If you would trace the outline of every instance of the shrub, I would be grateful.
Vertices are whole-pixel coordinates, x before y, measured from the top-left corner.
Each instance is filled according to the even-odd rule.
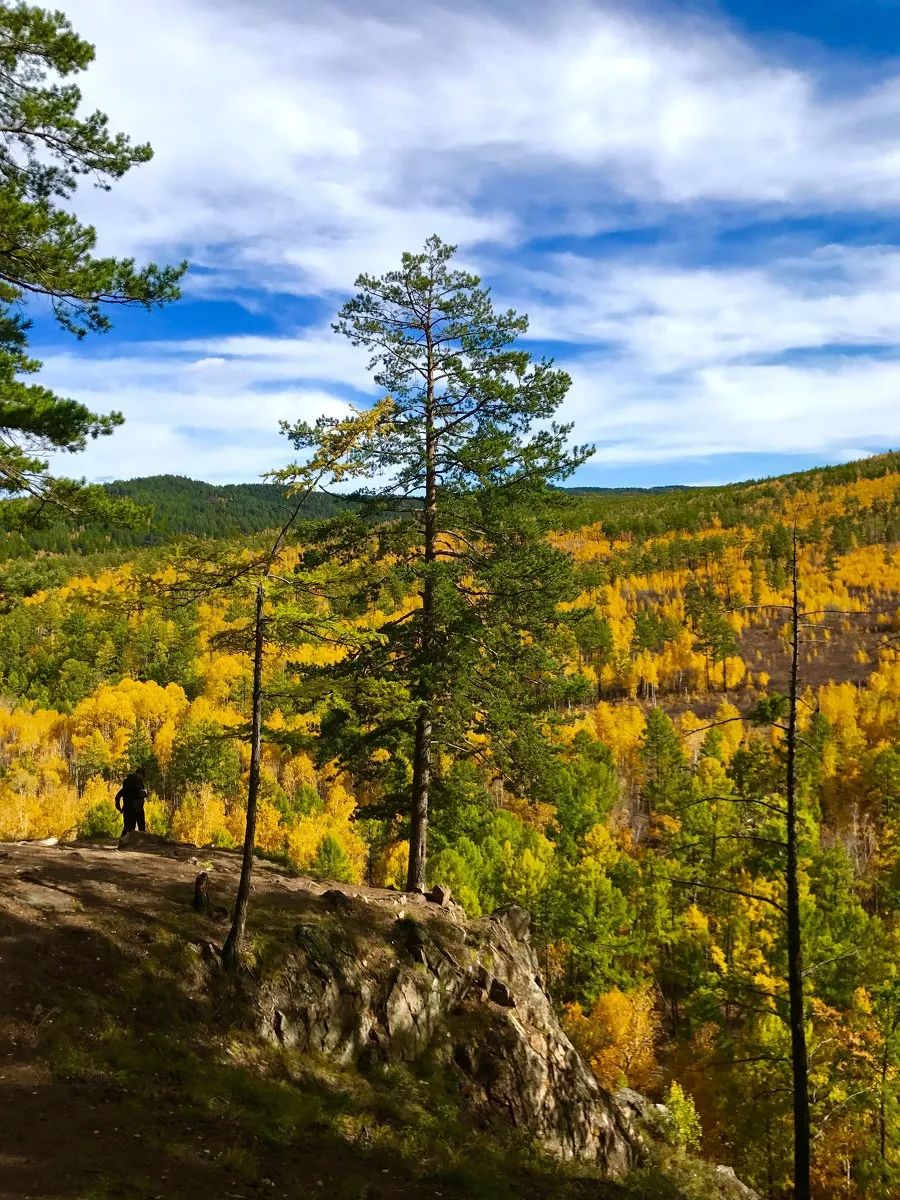
[[[685,1153],[699,1146],[702,1135],[701,1125],[692,1097],[686,1094],[677,1082],[673,1080],[665,1097],[665,1104],[668,1111],[667,1130],[668,1138],[678,1151]]]
[[[353,872],[349,857],[340,842],[331,834],[325,834],[318,847],[317,853],[311,867],[313,872],[327,879],[342,882],[352,882]]]
[[[116,810],[112,801],[107,798],[94,804],[87,810],[77,826],[77,833],[79,838],[91,840],[117,838],[121,832],[122,822],[122,817]]]

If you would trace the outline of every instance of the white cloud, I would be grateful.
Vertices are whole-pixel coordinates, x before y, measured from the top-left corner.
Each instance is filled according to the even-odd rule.
[[[764,264],[750,268],[725,265],[689,268],[660,264],[642,252],[627,258],[602,262],[572,255],[554,256],[540,269],[513,270],[507,289],[514,287],[530,316],[529,336],[535,339],[578,343],[609,342],[662,373],[703,365],[839,345],[892,347],[898,343],[897,309],[900,304],[900,250],[894,247],[869,246],[855,249],[828,245],[808,255],[772,255]]]
[[[76,456],[58,455],[53,465],[62,473],[102,480],[172,472],[219,482],[252,479],[292,458],[291,446],[279,433],[279,421],[314,420],[319,414],[342,415],[348,411],[346,399],[332,390],[297,381],[297,371],[276,352],[269,358],[187,357],[178,352],[139,357],[130,355],[93,360],[70,354],[48,355],[43,375],[50,385],[99,412],[118,410],[124,414],[127,423],[112,436],[90,442],[85,452]]]
[[[707,368],[667,381],[639,373],[632,364],[612,363],[606,359],[589,360],[574,368],[573,404],[568,415],[576,420],[579,439],[594,441],[599,449],[590,464],[593,469],[609,464],[665,463],[745,453],[773,455],[814,454],[824,459],[847,459],[900,444],[900,362],[836,356],[814,364],[768,364]]]
[[[113,123],[153,142],[157,156],[106,194],[86,193],[79,200],[111,252],[168,257],[185,253],[202,268],[187,281],[193,297],[226,296],[278,318],[279,291],[335,301],[361,269],[379,273],[433,232],[463,244],[467,260],[490,267],[504,300],[532,313],[532,336],[561,342],[576,383],[566,408],[580,438],[601,442],[596,462],[657,462],[750,450],[840,454],[842,448],[900,442],[899,367],[871,352],[895,349],[900,282],[900,250],[829,245],[828,222],[835,210],[891,215],[900,204],[900,76],[895,65],[859,74],[837,93],[827,75],[745,40],[721,22],[685,18],[676,6],[642,13],[637,5],[458,6],[231,0],[147,0],[137,32],[133,6],[114,0],[66,0],[75,27],[97,43],[98,59],[83,81],[86,99],[109,112]],[[276,337],[231,335],[136,345],[98,359],[90,348],[47,356],[46,381],[99,409],[122,408],[129,425],[68,464],[95,477],[177,470],[212,479],[251,478],[286,454],[276,421],[342,405],[348,392],[367,388],[365,357],[319,324]],[[756,265],[723,267],[703,246],[679,247],[678,220],[732,224],[789,214],[820,220],[820,246],[804,251],[762,246]],[[654,225],[663,241],[614,258],[537,253],[533,243],[558,236]],[[861,348],[854,357],[822,352],[837,345]]]
[[[762,272],[682,272],[676,285],[662,278],[654,289],[646,268],[628,274],[623,267],[616,286],[594,297],[594,337],[607,343],[601,352],[583,332],[591,297],[578,295],[583,317],[574,324],[584,345],[562,350],[558,361],[573,375],[573,386],[560,416],[575,423],[575,438],[598,443],[592,464],[661,463],[739,453],[817,454],[824,458],[850,458],[849,446],[865,451],[900,444],[900,358],[833,351],[791,361],[771,361],[770,356],[801,345],[816,347],[855,340],[889,343],[893,334],[888,317],[900,307],[900,266],[891,258],[882,268],[841,261],[840,281],[817,302],[806,294],[808,273],[799,273],[794,291],[786,283],[789,271],[773,261],[771,277]],[[79,462],[92,477],[144,474],[163,469],[220,480],[254,477],[289,457],[289,447],[277,434],[278,421],[346,410],[346,396],[367,389],[364,355],[336,336],[317,328],[292,337],[233,336],[144,345],[141,353],[93,361],[73,354],[50,354],[44,371],[48,382],[99,410],[123,408],[129,423],[113,439],[94,443]],[[574,311],[568,292],[561,297],[564,318]],[[577,292],[581,277],[576,269],[572,290]],[[553,307],[540,315],[552,324]],[[204,430],[211,449],[202,447]]]
[[[66,11],[98,47],[98,61],[85,78],[86,95],[109,110],[115,122],[154,143],[157,158],[92,204],[116,248],[185,249],[201,264],[238,269],[264,287],[346,288],[361,265],[377,271],[437,228],[449,241],[514,243],[538,232],[521,218],[534,207],[551,207],[565,228],[609,221],[619,201],[682,207],[701,202],[819,208],[879,208],[900,202],[900,154],[896,147],[900,77],[873,78],[848,94],[828,96],[824,80],[788,62],[773,61],[719,24],[681,19],[675,6],[664,15],[585,4],[492,13],[486,6],[358,7],[319,1],[281,8],[206,0],[152,0],[136,37],[133,10],[117,0],[70,0]]]
[[[808,454],[837,458],[900,445],[900,350],[895,315],[900,309],[900,252],[891,247],[827,247],[806,256],[771,257],[764,266],[677,268],[652,263],[644,253],[603,266],[570,256],[553,259],[544,270],[533,269],[512,275],[519,292],[544,297],[525,304],[533,316],[530,335],[559,342],[559,358],[574,377],[566,412],[580,439],[599,443],[593,464],[659,462],[737,453]]]
[[[294,336],[229,335],[147,345],[147,351],[206,356],[194,360],[192,369],[222,368],[232,380],[238,378],[258,384],[289,380],[320,380],[365,392],[370,386],[366,352],[353,347],[329,328],[308,327]]]

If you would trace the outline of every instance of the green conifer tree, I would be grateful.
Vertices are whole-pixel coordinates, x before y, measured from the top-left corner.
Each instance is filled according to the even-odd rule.
[[[32,520],[35,508],[46,504],[81,514],[133,511],[133,505],[113,505],[101,488],[87,489],[74,481],[53,478],[48,469],[48,453],[81,451],[88,439],[112,433],[122,420],[121,413],[98,414],[42,385],[25,381],[41,367],[28,351],[29,320],[22,312],[28,302],[47,302],[59,324],[78,338],[110,327],[109,308],[124,305],[140,305],[148,309],[177,298],[184,267],[136,266],[134,260],[96,256],[96,230],[80,222],[67,206],[84,180],[106,190],[134,166],[148,161],[153,153],[148,145],[133,145],[126,135],[112,133],[103,112],[80,114],[81,90],[67,79],[90,66],[95,49],[75,33],[64,15],[22,3],[0,2],[0,253],[0,492],[22,500],[17,508],[6,508],[7,526],[24,509]]]
[[[496,311],[479,278],[451,267],[455,248],[431,236],[420,254],[404,254],[400,268],[378,278],[361,274],[356,295],[342,308],[335,329],[370,352],[374,382],[392,397],[391,415],[375,430],[366,465],[385,480],[372,494],[401,519],[383,527],[377,552],[382,563],[389,563],[395,594],[418,599],[383,625],[380,658],[352,662],[352,680],[380,678],[403,683],[405,702],[393,695],[384,717],[411,730],[409,890],[425,887],[430,793],[436,746],[464,746],[474,720],[500,744],[527,753],[536,743],[525,736],[527,702],[543,704],[552,696],[555,663],[550,650],[559,602],[574,592],[568,558],[547,544],[544,536],[562,499],[550,484],[568,476],[591,450],[567,447],[570,428],[552,420],[571,382],[568,375],[514,345],[527,329],[526,317]],[[318,448],[335,422],[323,417],[312,428],[304,422],[285,429],[298,449]]]

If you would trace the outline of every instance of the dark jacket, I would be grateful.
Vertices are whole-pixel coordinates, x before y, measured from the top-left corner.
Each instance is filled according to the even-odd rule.
[[[116,807],[121,811],[126,804],[133,808],[140,808],[148,794],[147,790],[141,779],[135,774],[129,774],[124,780],[120,789],[115,798]]]

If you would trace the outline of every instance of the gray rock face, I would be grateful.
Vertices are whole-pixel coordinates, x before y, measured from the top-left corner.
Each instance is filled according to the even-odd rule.
[[[75,899],[64,891],[43,884],[38,881],[23,880],[15,882],[9,891],[12,898],[27,906],[48,911],[63,912],[71,912],[76,910],[77,906]]]
[[[294,944],[259,993],[257,1020],[264,1034],[282,1044],[325,1053],[344,1064],[367,1058],[413,1061],[430,1055],[460,1074],[463,1093],[474,1108],[499,1113],[558,1156],[596,1161],[611,1175],[624,1174],[643,1154],[643,1141],[627,1109],[601,1087],[560,1028],[549,999],[540,985],[536,960],[528,939],[528,918],[522,909],[510,909],[480,922],[467,922],[457,909],[430,904],[415,910],[415,917],[390,917],[351,897],[339,904],[324,896],[318,910],[294,929]]]
[[[732,1167],[720,1165],[715,1168],[715,1178],[720,1188],[724,1188],[729,1195],[734,1197],[734,1200],[760,1200],[758,1194],[739,1180]]]
[[[139,851],[154,850],[160,850],[174,847],[174,844],[158,834],[135,830],[121,836],[118,843],[119,849]]]
[[[530,937],[531,917],[527,910],[517,905],[509,904],[498,909],[491,915],[491,920],[502,928],[513,941],[522,943],[527,941]]]

